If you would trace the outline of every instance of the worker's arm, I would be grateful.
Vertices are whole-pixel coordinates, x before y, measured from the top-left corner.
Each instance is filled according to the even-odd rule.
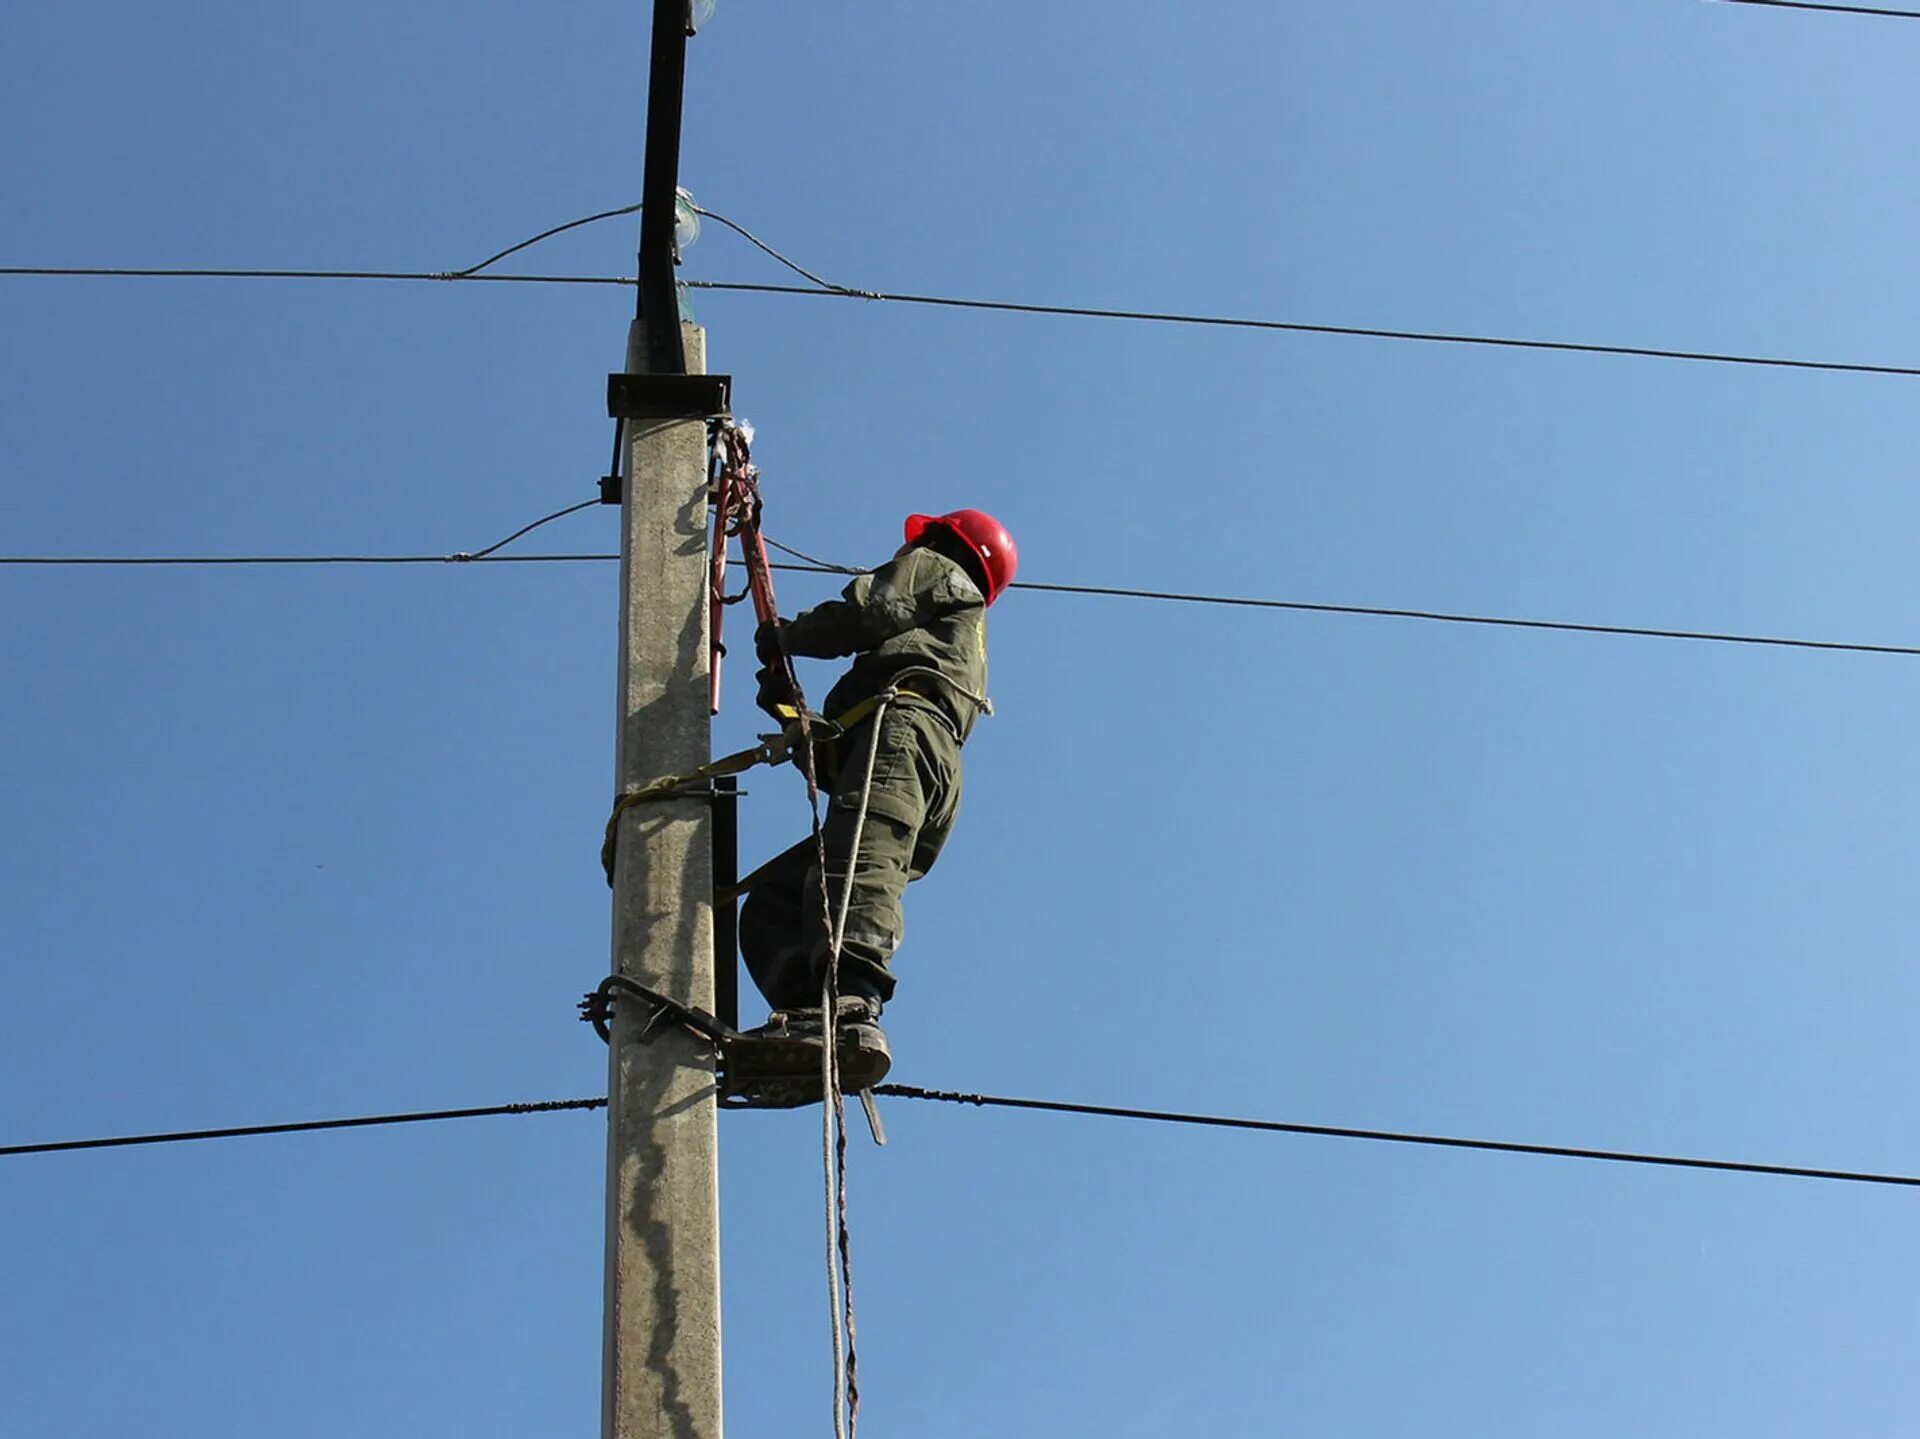
[[[848,584],[840,599],[818,605],[798,615],[784,626],[788,651],[793,655],[816,658],[838,658],[871,650],[887,640],[957,610],[985,603],[978,589],[959,566],[925,548],[915,548]]]

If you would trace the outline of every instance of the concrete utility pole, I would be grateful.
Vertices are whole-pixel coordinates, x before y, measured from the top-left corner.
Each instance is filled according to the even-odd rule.
[[[675,1026],[662,1026],[643,1044],[636,1039],[644,1007],[619,1000],[610,1045],[603,1439],[722,1439],[716,1088],[713,1059],[707,1045]],[[623,793],[664,775],[687,772],[711,758],[707,592],[708,487],[706,425],[702,418],[629,419],[624,492],[617,785]],[[613,969],[674,1000],[710,1011],[714,1004],[712,821],[709,800],[696,795],[630,808],[621,819],[613,883]],[[689,372],[704,374],[705,331],[688,324],[681,332]],[[629,371],[644,369],[645,337],[637,321],[629,348]]]
[[[688,772],[710,759],[707,416],[727,413],[725,377],[705,377],[705,332],[680,322],[673,270],[675,210],[686,42],[692,30],[692,0],[655,0],[650,57],[638,303],[624,375],[609,378],[609,410],[626,425],[621,548],[622,613],[618,681],[617,789],[625,794],[663,776]],[[707,1045],[675,1026],[663,1026],[641,1043],[645,1007],[622,999],[611,1027],[602,1439],[722,1439],[716,1080]],[[613,878],[613,971],[675,1001],[711,1011],[714,1005],[712,812],[709,799],[697,795],[631,807],[620,817]]]

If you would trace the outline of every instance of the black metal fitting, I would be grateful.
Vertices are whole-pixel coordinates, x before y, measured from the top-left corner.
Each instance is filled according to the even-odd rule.
[[[608,413],[613,418],[631,420],[681,420],[706,419],[730,416],[731,375],[639,374],[614,373],[608,376]]]

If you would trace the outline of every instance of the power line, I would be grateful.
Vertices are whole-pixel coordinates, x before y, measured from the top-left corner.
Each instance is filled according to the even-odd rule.
[[[1920,366],[1802,359],[1739,353],[1326,324],[1208,314],[1044,304],[910,293],[752,283],[689,280],[680,282],[688,288],[721,292],[814,296],[1007,313],[1103,319],[1220,328],[1368,338],[1449,345],[1674,360],[1815,372],[1920,378]],[[208,278],[221,279],[531,284],[541,285],[634,286],[638,281],[625,276],[468,274],[460,272],[175,268],[29,267],[0,267],[0,277]]]
[[[1375,607],[1117,587],[1016,581],[1009,588],[1038,592],[1303,612],[1409,619],[1474,625],[1752,645],[1920,656],[1920,646],[1880,645],[1717,632],[1550,621],[1400,608]],[[813,556],[764,535],[767,545],[809,562],[805,565],[772,565],[776,569],[803,572],[856,575],[864,571]]]
[[[461,563],[568,563],[617,561],[615,553],[472,554],[459,552],[450,554],[378,554],[358,553],[221,556],[217,555],[127,556],[0,556],[0,566],[79,567],[309,566],[346,565],[441,565]]]
[[[1330,1126],[932,1090],[897,1084],[880,1084],[874,1092],[890,1097],[1090,1116],[1137,1119],[1154,1122],[1553,1157],[1589,1159],[1606,1162],[1709,1170],[1906,1187],[1920,1187],[1920,1176],[1816,1168],[1468,1138]]]
[[[453,271],[399,271],[373,270],[150,267],[56,267],[0,266],[0,277],[83,278],[277,280],[430,282],[552,285],[635,286],[638,282],[632,277],[540,274],[503,275]]]
[[[1920,11],[1833,3],[1817,3],[1813,0],[1722,0],[1722,3],[1743,4],[1811,11],[1899,18],[1920,19]]]
[[[761,537],[766,545],[790,556],[805,562],[819,572],[849,575],[857,575],[868,572],[857,567],[842,565],[813,555],[789,545],[763,533]],[[794,566],[794,570],[801,570],[800,566]],[[775,566],[779,568],[788,568],[783,566]]]
[[[604,220],[634,213],[642,208],[641,204],[634,203],[571,220],[544,230],[526,239],[499,251],[478,263],[455,272],[445,272],[440,278],[453,279],[469,279],[501,260],[565,232]]]
[[[45,566],[277,566],[367,564],[453,564],[479,562],[571,562],[616,560],[618,555],[584,554],[503,555],[497,552],[540,527],[604,502],[596,496],[552,512],[521,527],[500,540],[475,552],[459,551],[441,555],[382,555],[360,554],[212,556],[0,556],[0,565]]]
[[[1441,344],[1677,360],[1812,371],[1920,377],[1920,367],[1870,363],[1808,360],[1711,351],[1502,337],[1472,334],[1350,326],[1190,313],[1055,305],[920,294],[822,289],[788,285],[690,280],[683,283],[689,288],[715,291],[826,297],[1023,314],[1081,317],[1197,326],[1384,339]]]
[[[783,266],[826,290],[864,298],[875,298],[870,292],[853,289],[827,280],[793,260],[734,220],[693,203],[690,207],[696,214],[713,219],[730,229]]]
[[[452,562],[466,562],[489,559],[506,546],[529,533],[549,523],[591,507],[596,507],[604,502],[596,496],[551,513],[521,527],[503,539],[477,552],[458,552],[446,558]]]
[[[1089,586],[1032,582],[1018,583],[1013,587],[1052,593],[1121,597],[1173,602],[1319,613],[1409,619],[1446,623],[1565,632],[1862,653],[1920,656],[1920,646],[1886,645],[1719,632],[1543,620],[1434,611]]]
[[[212,1140],[513,1115],[524,1115],[605,1108],[606,1098],[577,1098],[486,1106],[283,1123],[57,1141],[0,1146],[0,1157]]]
[[[937,1090],[894,1083],[876,1086],[876,1093],[895,1098],[1239,1130],[1541,1156],[1903,1187],[1920,1187],[1920,1176],[1821,1168],[1390,1131]],[[596,1110],[607,1106],[603,1096],[305,1121],[79,1139],[0,1146],[0,1157],[338,1130],[476,1118]]]
[[[479,273],[504,259],[571,230],[642,211],[644,203],[636,202],[579,217],[554,225],[459,270],[431,272],[304,270],[0,267],[0,275],[53,277],[330,279],[335,280],[465,280],[478,278],[539,283],[578,283],[637,285],[637,281],[616,277],[510,276],[483,276]],[[690,209],[729,228],[787,268],[823,288],[842,289],[782,254],[743,226],[728,217],[689,201]]]
[[[1474,626],[1688,641],[1833,652],[1920,657],[1920,646],[1825,640],[1741,633],[1600,624],[1393,607],[1369,606],[1123,587],[1016,581],[1010,588],[1032,592],[1322,614],[1401,619]],[[363,565],[375,566],[522,563],[608,563],[620,558],[612,553],[478,554],[349,554],[217,556],[60,556],[0,555],[0,567],[174,567],[219,566],[248,567]],[[821,563],[799,564],[773,563],[770,568],[788,573],[853,574],[858,570]]]
[[[554,225],[496,252],[472,265],[453,271],[378,271],[43,267],[0,267],[0,275],[51,277],[194,278],[236,278],[449,281],[481,278],[538,283],[588,283],[608,285],[637,285],[637,280],[615,277],[513,276],[484,276],[480,274],[498,262],[566,232],[606,220],[641,212],[643,203],[635,202],[576,218]],[[869,293],[837,285],[791,259],[740,223],[688,199],[688,207],[695,214],[719,222],[789,270],[825,289],[863,296]]]

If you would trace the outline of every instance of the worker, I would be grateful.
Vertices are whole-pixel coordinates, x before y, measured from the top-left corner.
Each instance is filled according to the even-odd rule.
[[[1018,549],[1002,524],[977,509],[961,509],[941,516],[909,515],[904,544],[887,564],[848,583],[842,595],[787,620],[769,619],[756,632],[762,707],[777,715],[792,699],[785,656],[855,659],[824,700],[824,717],[845,730],[814,745],[819,785],[829,801],[823,827],[834,916],[845,902],[835,1027],[843,1091],[856,1092],[883,1077],[892,1062],[879,1017],[896,986],[888,961],[903,937],[902,898],[905,886],[930,871],[951,831],[961,799],[960,749],[986,705],[985,611],[1013,581]],[[754,872],[740,919],[739,939],[748,970],[774,1012],[754,1034],[822,1043],[826,1027],[821,1001],[831,945],[822,899],[818,846],[810,835]],[[871,702],[890,690],[894,696],[880,708]]]

